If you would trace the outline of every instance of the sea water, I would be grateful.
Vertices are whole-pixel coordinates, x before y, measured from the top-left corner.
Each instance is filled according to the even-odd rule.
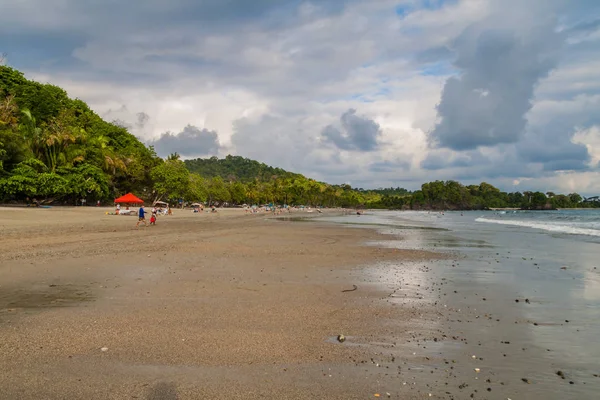
[[[471,316],[479,312],[494,315],[494,322],[476,321],[471,325],[464,324],[465,316],[451,316],[449,320],[462,320],[461,324],[446,323],[446,330],[465,331],[482,346],[475,349],[461,349],[465,353],[469,351],[487,352],[486,367],[510,377],[517,384],[501,388],[525,398],[565,399],[570,398],[600,398],[600,369],[600,210],[530,211],[413,212],[373,211],[361,215],[327,218],[331,222],[376,228],[380,231],[391,235],[389,240],[378,244],[390,247],[419,249],[457,253],[462,257],[455,267],[435,261],[441,267],[433,269],[436,279],[443,279],[451,286],[442,299],[456,310],[477,310]],[[531,378],[536,384],[519,386],[520,377]],[[558,369],[568,375],[564,381],[555,375]],[[504,357],[496,357],[500,350],[508,354]],[[446,352],[455,351],[455,347],[448,346]],[[504,341],[512,343],[505,347]]]

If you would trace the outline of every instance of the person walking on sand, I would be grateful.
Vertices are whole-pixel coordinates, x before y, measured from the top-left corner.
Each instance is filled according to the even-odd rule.
[[[157,212],[158,212],[156,207],[155,207],[152,209],[150,221],[150,225],[156,225],[157,216]]]
[[[139,209],[138,216],[138,223],[137,221],[136,227],[139,227],[140,222],[143,222],[146,227],[148,226],[145,217],[145,212],[144,207],[142,204]]]

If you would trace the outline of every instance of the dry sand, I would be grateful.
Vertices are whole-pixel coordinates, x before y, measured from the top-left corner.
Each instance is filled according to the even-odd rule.
[[[387,349],[402,353],[399,345],[410,332],[428,330],[425,322],[435,311],[414,307],[392,307],[387,300],[393,292],[391,284],[367,272],[369,266],[394,265],[397,277],[405,272],[399,264],[432,259],[439,255],[420,251],[404,251],[365,246],[364,242],[382,237],[375,232],[311,222],[280,221],[263,214],[246,216],[242,210],[227,210],[213,214],[176,210],[173,216],[160,217],[156,226],[135,229],[136,217],[105,215],[106,208],[75,208],[29,209],[18,208],[0,209],[0,399],[309,399],[343,399],[388,398],[426,398],[427,388],[407,389],[402,377],[402,368]],[[349,337],[342,345],[334,339],[339,333]]]

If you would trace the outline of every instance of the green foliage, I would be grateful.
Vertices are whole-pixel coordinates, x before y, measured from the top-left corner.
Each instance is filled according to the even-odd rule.
[[[206,178],[220,177],[228,181],[234,179],[246,183],[258,180],[263,182],[271,180],[273,176],[282,177],[288,177],[292,178],[297,177],[301,175],[288,172],[280,168],[271,167],[259,162],[238,156],[227,155],[224,159],[213,157],[205,159],[185,160],[186,167],[192,172],[198,173]]]
[[[179,199],[184,199],[190,192],[190,173],[187,169],[182,161],[177,158],[172,158],[158,165],[152,169],[150,176],[154,183],[154,189],[159,199],[163,198],[175,201]]]
[[[189,178],[189,185],[187,195],[185,198],[193,202],[205,202],[208,198],[208,192],[207,185],[204,179],[198,174],[194,173],[190,173]]]
[[[465,186],[455,181],[436,181],[423,184],[421,189],[412,193],[402,188],[382,188],[374,190],[354,189],[349,185],[331,185],[242,157],[229,155],[223,159],[213,158],[182,161],[176,152],[164,160],[159,158],[152,147],[147,147],[123,127],[104,121],[81,100],[69,98],[65,91],[55,86],[27,80],[20,71],[0,65],[0,201],[20,201],[34,197],[47,202],[73,203],[81,198],[107,200],[131,191],[141,196],[153,194],[158,198],[173,200],[184,199],[189,202],[207,201],[211,204],[280,204],[337,207],[360,207],[402,209],[474,209],[509,207],[538,209],[600,206],[598,201],[585,201],[577,192],[566,195],[540,192],[506,193],[487,183]]]
[[[145,188],[153,186],[149,172],[161,162],[152,149],[147,147],[125,129],[104,121],[82,101],[69,99],[65,91],[55,86],[27,80],[20,72],[8,67],[0,66],[0,189],[0,200],[22,200],[26,197],[36,196],[49,201],[73,202],[82,198],[100,199],[105,200],[129,191],[143,192]]]
[[[405,196],[383,196],[379,205],[388,208],[399,209],[403,208],[437,210],[466,210],[496,208],[518,208],[540,210],[558,208],[587,207],[600,207],[600,202],[582,202],[582,197],[575,193],[567,196],[550,192],[551,196],[547,197],[543,192],[506,193],[485,182],[478,185],[464,186],[456,181],[436,181],[423,184],[420,190]],[[372,208],[380,208],[376,205]]]

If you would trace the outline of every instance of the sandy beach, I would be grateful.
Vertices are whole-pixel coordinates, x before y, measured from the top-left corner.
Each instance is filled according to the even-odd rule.
[[[399,261],[426,265],[426,260],[442,257],[426,251],[389,249],[363,244],[383,237],[375,231],[323,224],[278,220],[264,214],[247,215],[241,210],[226,210],[213,214],[176,210],[173,216],[160,217],[156,226],[135,229],[136,217],[104,215],[107,209],[90,207],[39,209],[9,208],[0,213],[0,381],[0,399],[196,399],[203,398],[352,399],[380,397],[427,398],[427,387],[406,388],[401,376],[402,368],[391,352],[417,325],[422,332],[435,311],[419,307],[395,307],[388,300],[395,290],[389,283],[365,272],[365,267],[394,263],[401,271]],[[343,344],[335,339],[340,333],[348,338]],[[419,296],[418,289],[403,296]]]

